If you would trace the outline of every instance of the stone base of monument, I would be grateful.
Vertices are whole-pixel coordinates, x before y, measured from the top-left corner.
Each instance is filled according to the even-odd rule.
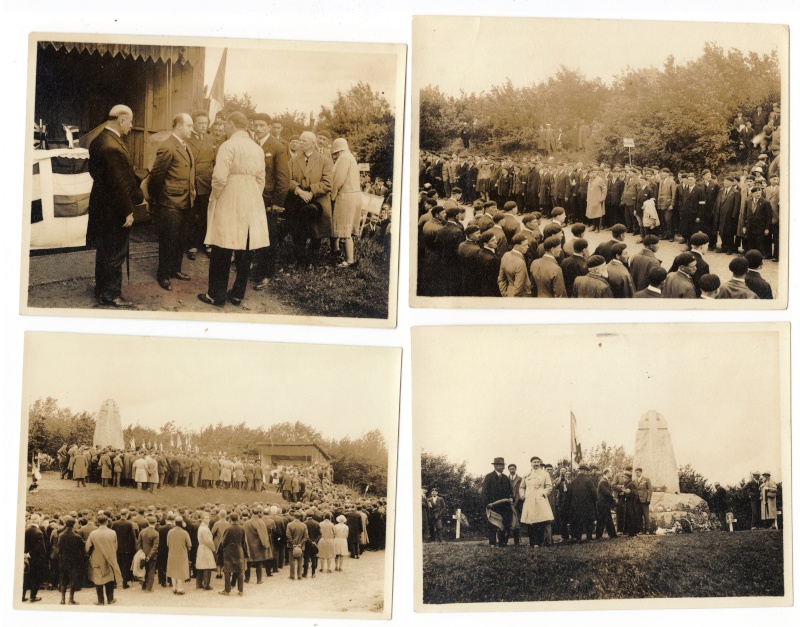
[[[715,516],[711,514],[708,505],[705,500],[698,496],[693,494],[655,492],[652,496],[650,507],[650,531],[658,534],[673,533],[686,533],[719,529],[720,525]]]

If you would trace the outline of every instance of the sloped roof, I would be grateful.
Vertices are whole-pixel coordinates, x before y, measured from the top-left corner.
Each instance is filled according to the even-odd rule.
[[[39,43],[42,48],[52,47],[56,50],[64,50],[68,52],[75,50],[79,53],[86,51],[90,54],[97,52],[102,56],[108,54],[112,57],[121,56],[125,58],[131,57],[135,60],[147,60],[178,63],[194,65],[203,53],[203,49],[199,47],[179,46],[162,46],[131,44],[105,43],[65,42],[43,41]]]
[[[330,460],[330,456],[315,442],[301,443],[291,443],[269,442],[259,442],[255,445],[261,447],[261,446],[300,447],[314,447],[318,449],[326,459]]]

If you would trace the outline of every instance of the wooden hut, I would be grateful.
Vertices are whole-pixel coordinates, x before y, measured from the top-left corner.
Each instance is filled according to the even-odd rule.
[[[262,463],[274,467],[278,465],[310,465],[316,463],[326,463],[330,461],[330,457],[317,443],[301,443],[295,444],[263,442],[257,444]]]

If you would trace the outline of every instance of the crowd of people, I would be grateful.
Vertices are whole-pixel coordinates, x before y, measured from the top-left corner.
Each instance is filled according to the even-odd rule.
[[[417,291],[421,296],[589,297],[618,298],[640,297],[691,298],[773,298],[771,288],[758,272],[764,260],[779,261],[780,220],[780,110],[778,106],[764,119],[761,133],[752,137],[744,133],[741,161],[723,172],[676,172],[657,166],[611,165],[604,163],[560,162],[537,155],[516,160],[509,157],[456,154],[452,156],[421,152],[419,168],[419,197]],[[687,246],[668,272],[676,276],[668,278],[654,254],[662,241],[676,241]],[[702,281],[709,272],[704,256],[711,253],[732,255],[730,280],[724,284],[716,274]],[[586,233],[611,230],[611,238],[590,253]],[[637,237],[638,251],[624,241],[626,233]]]
[[[288,139],[281,138],[282,125],[267,114],[257,113],[249,117],[237,111],[209,126],[209,116],[205,111],[175,114],[171,133],[159,147],[143,188],[158,223],[159,255],[156,279],[160,287],[171,292],[173,280],[189,281],[193,278],[182,269],[184,256],[193,261],[201,251],[209,256],[208,289],[197,298],[207,304],[221,309],[228,302],[239,307],[250,280],[255,290],[265,290],[277,272],[294,268],[304,270],[329,262],[340,269],[356,264],[354,237],[361,237],[364,221],[369,222],[368,236],[375,237],[376,223],[383,246],[390,237],[391,181],[365,180],[345,137],[332,138],[330,131],[305,131]],[[123,104],[112,108],[105,128],[89,145],[89,166],[93,184],[90,198],[87,244],[96,248],[95,296],[100,305],[112,307],[131,306],[121,295],[122,273],[135,206],[145,200],[124,139],[133,125],[133,111]],[[366,220],[362,190],[384,197],[384,214]],[[228,288],[232,257],[236,268],[236,280]],[[322,260],[322,241],[328,241],[329,260]]]
[[[521,531],[526,531],[531,547],[539,548],[565,542],[581,543],[603,539],[604,534],[610,539],[655,534],[657,523],[651,516],[650,506],[655,487],[642,468],[629,466],[615,473],[611,468],[597,469],[586,464],[579,464],[576,472],[565,466],[554,467],[535,456],[530,459],[531,469],[527,475],[518,474],[516,464],[508,464],[507,471],[504,458],[498,457],[493,460],[494,470],[484,477],[482,487],[482,501],[486,511],[489,545],[495,547],[507,546],[512,539],[515,546],[521,544]],[[767,527],[777,528],[777,486],[768,472],[761,474],[755,472],[744,488],[750,500],[752,512],[752,529]],[[422,487],[422,541],[442,541],[448,511],[444,499],[439,495],[437,487]],[[732,519],[730,500],[726,490],[717,482],[708,505],[710,512],[716,515],[721,530],[728,530]]]
[[[328,469],[320,465],[280,467],[263,473],[289,505],[272,503],[259,495],[267,483],[248,483],[248,465],[255,469],[258,464],[250,463],[223,476],[221,464],[219,478],[203,479],[203,456],[167,456],[170,462],[156,487],[179,484],[209,487],[202,482],[221,482],[218,486],[258,492],[253,503],[203,503],[193,507],[138,506],[104,508],[96,512],[85,508],[64,512],[27,509],[24,543],[25,572],[22,601],[40,602],[40,589],[60,590],[62,604],[79,604],[74,595],[83,588],[94,587],[97,605],[116,603],[115,590],[139,585],[144,592],[152,592],[156,583],[178,595],[186,594],[185,582],[195,579],[196,592],[212,590],[211,577],[225,580],[221,595],[229,595],[235,587],[241,597],[254,569],[253,584],[260,584],[288,565],[289,579],[300,581],[320,573],[343,572],[345,556],[358,560],[365,550],[378,551],[386,548],[386,498],[353,495],[346,487],[333,484]],[[124,454],[121,469],[108,484],[103,459],[109,456],[106,451],[99,455],[99,478],[103,485],[148,485],[135,471],[136,462],[151,455],[136,455],[126,475]],[[87,455],[79,450],[74,456],[73,475]],[[186,459],[201,461],[199,474],[192,470],[193,462],[189,460],[187,473],[182,474]]]

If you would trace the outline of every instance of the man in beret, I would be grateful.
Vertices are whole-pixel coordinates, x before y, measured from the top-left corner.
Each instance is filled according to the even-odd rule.
[[[599,255],[603,257],[607,263],[610,262],[613,257],[612,248],[615,244],[623,242],[627,229],[625,225],[621,224],[616,224],[611,227],[612,239],[601,243],[597,247],[593,255]]]
[[[536,297],[541,298],[566,298],[567,294],[562,271],[556,259],[561,252],[562,243],[559,235],[551,235],[543,241],[544,255],[531,263],[530,272],[536,286]]]
[[[697,298],[697,294],[695,288],[692,278],[697,269],[697,260],[690,252],[685,252],[678,255],[674,261],[677,266],[677,270],[669,273],[665,281],[662,294],[664,298]]]
[[[627,266],[628,262],[628,256],[627,245],[624,243],[617,243],[612,246],[613,259],[607,265],[607,269],[608,275],[607,279],[615,298],[632,298],[634,292],[632,278]]]
[[[703,276],[698,283],[700,290],[700,299],[716,299],[718,296],[721,283],[719,277],[715,274],[710,273]]]
[[[745,282],[748,288],[752,290],[757,295],[759,299],[773,299],[772,289],[769,283],[761,277],[760,271],[763,266],[763,256],[759,250],[750,250],[745,253],[744,257],[748,262],[749,268],[745,278]]]
[[[432,296],[461,296],[461,274],[459,265],[458,248],[465,239],[464,228],[459,220],[465,211],[462,207],[450,205],[445,211],[445,221],[441,229],[437,231],[435,243],[439,264],[432,277]]]
[[[766,248],[766,243],[772,217],[772,210],[770,204],[763,198],[761,186],[755,185],[751,190],[751,194],[745,203],[742,233],[746,241],[746,248],[750,250],[755,249],[761,251],[763,255],[767,257]]]
[[[661,261],[654,255],[658,251],[660,242],[657,236],[650,234],[643,237],[643,248],[639,253],[631,258],[628,263],[634,291],[640,291],[645,289],[649,285],[648,276],[651,269],[660,267]]]
[[[730,255],[737,251],[735,241],[741,201],[735,177],[728,174],[723,181],[723,188],[716,194],[716,203],[713,212],[714,216],[712,230],[713,234],[712,239],[716,239],[717,233],[721,241],[720,252]]]
[[[717,299],[757,299],[758,297],[747,285],[745,279],[749,269],[749,265],[748,260],[743,257],[734,257],[729,264],[729,269],[732,274],[731,279],[720,287]]]
[[[663,286],[667,276],[667,271],[659,266],[649,268],[648,272],[647,285],[644,289],[634,292],[633,298],[663,298],[662,292]]]
[[[265,183],[262,195],[264,202],[269,232],[271,237],[271,246],[258,249],[254,254],[254,290],[264,290],[276,273],[276,255],[278,248],[283,249],[282,243],[286,233],[281,215],[284,211],[284,206],[289,184],[288,163],[288,155],[282,143],[271,134],[272,119],[267,113],[256,113],[252,118],[254,129],[254,139],[264,152],[265,166]]]
[[[573,290],[575,298],[614,298],[613,292],[608,281],[608,272],[607,265],[604,258],[599,255],[592,255],[587,262],[587,266],[589,271],[587,275],[578,277],[575,280]]]
[[[710,271],[709,264],[705,261],[704,256],[708,252],[709,236],[702,232],[693,233],[689,240],[691,248],[689,252],[697,262],[697,268],[692,278],[695,288],[696,295],[699,296],[700,291],[699,286],[699,279]],[[677,256],[668,272],[674,272],[678,270]]]
[[[484,477],[482,492],[482,497],[489,521],[488,530],[490,546],[507,546],[509,533],[513,518],[512,506],[513,500],[513,492],[509,478],[504,473],[505,465],[504,458],[496,457],[492,464],[495,469]]]
[[[513,248],[502,256],[498,278],[498,283],[501,296],[508,297],[531,297],[531,283],[526,264],[526,256],[529,246],[528,240],[524,234],[516,233],[511,240]]]

